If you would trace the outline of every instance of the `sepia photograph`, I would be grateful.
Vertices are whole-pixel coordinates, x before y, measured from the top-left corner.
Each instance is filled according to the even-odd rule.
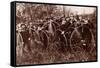
[[[18,2],[20,3],[16,3],[16,43],[16,65],[26,65],[45,64],[62,63],[85,62],[97,61],[97,8],[94,6],[69,5],[55,4],[37,3],[26,3]]]

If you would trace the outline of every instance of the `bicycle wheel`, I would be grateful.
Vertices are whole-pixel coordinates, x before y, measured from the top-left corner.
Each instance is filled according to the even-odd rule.
[[[50,40],[48,33],[46,31],[42,30],[38,32],[40,33],[36,35],[38,35],[38,42],[42,42],[39,44],[42,45],[45,50],[48,46],[49,44],[49,38]]]
[[[70,40],[70,45],[73,51],[77,51],[88,50],[89,52],[89,49],[88,49],[90,45],[93,41],[93,36],[90,30],[88,29],[90,28],[84,27],[79,27],[75,29],[74,30],[71,35]]]
[[[74,52],[82,50],[80,46],[81,46],[81,36],[80,32],[76,29],[74,30],[73,31],[70,37],[70,46],[72,51]]]
[[[42,41],[45,47],[43,47],[47,49],[50,44],[51,37],[50,37],[48,32],[44,31],[42,31],[42,35],[41,38],[42,36]]]
[[[91,54],[96,47],[96,44],[94,36],[92,30],[91,29],[89,30],[91,34],[92,39],[91,37],[90,47],[89,45],[88,48],[90,48],[90,51],[89,51]],[[95,51],[96,51],[96,50],[95,49]]]
[[[16,53],[17,59],[21,59],[16,61],[21,62],[21,60],[23,57],[23,41],[22,37],[20,33],[17,33],[16,36],[17,43],[16,41],[17,45],[16,46]]]
[[[89,28],[85,25],[83,25],[82,29],[81,27],[82,31],[80,31],[82,38],[83,41],[84,39],[83,43],[81,40],[83,46],[84,46],[84,49],[88,52],[90,52],[93,47],[94,49],[95,43],[94,36],[90,28]],[[85,46],[83,45],[85,44]]]

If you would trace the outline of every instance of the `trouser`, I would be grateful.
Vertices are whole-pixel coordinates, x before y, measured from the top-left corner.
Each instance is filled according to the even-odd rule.
[[[23,48],[25,48],[25,46],[30,53],[31,51],[31,44],[29,40],[28,40],[24,42]]]

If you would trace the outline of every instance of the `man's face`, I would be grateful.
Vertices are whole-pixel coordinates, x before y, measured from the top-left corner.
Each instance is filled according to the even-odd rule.
[[[79,19],[81,20],[82,18],[80,15]]]
[[[25,25],[22,25],[22,29],[25,29]]]
[[[66,22],[64,18],[63,17],[62,24],[65,24]]]
[[[32,23],[30,23],[30,26],[32,26]]]
[[[36,28],[36,26],[32,26],[34,27],[35,30]]]
[[[72,20],[75,18],[72,16],[69,18]]]
[[[69,18],[66,18],[67,21],[69,21]]]

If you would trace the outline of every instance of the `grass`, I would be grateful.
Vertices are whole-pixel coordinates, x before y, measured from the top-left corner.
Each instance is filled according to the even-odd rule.
[[[44,48],[44,46],[43,45],[38,43],[34,41],[33,40],[31,47],[31,52],[28,51],[26,46],[24,49],[24,51],[21,57],[21,54],[20,56],[21,50],[21,49],[17,47],[20,46],[19,44],[16,48],[16,49],[18,53],[16,59],[17,59],[16,63],[17,61],[17,65],[23,65],[38,64],[42,64],[55,63],[70,62],[74,62],[89,61],[95,61],[96,59],[96,48],[94,48],[94,49],[91,54],[90,52],[85,50],[86,49],[79,49],[79,51],[77,47],[73,49],[75,50],[76,48],[76,51],[72,52],[68,50],[68,47],[64,47],[64,46],[59,44],[59,42],[51,43],[51,44],[46,47],[48,48]]]

